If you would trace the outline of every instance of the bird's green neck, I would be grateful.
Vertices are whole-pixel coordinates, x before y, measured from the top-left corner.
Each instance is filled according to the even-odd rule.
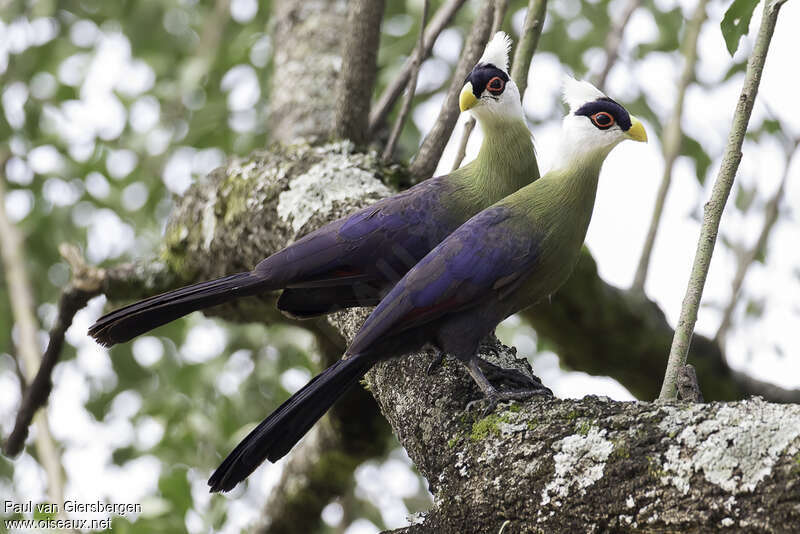
[[[488,200],[486,207],[538,179],[540,175],[530,132],[522,119],[516,120],[481,121],[484,137],[480,150],[476,159],[456,171],[456,177],[462,184],[465,192],[471,197],[484,203]]]
[[[503,202],[518,207],[534,221],[534,226],[543,232],[544,241],[548,241],[545,247],[563,248],[578,250],[583,242],[590,222],[595,201],[600,171],[604,158],[584,159],[577,164],[549,171],[540,180],[522,189]]]

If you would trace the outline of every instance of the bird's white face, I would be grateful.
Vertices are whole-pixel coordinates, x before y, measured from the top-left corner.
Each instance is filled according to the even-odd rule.
[[[587,82],[567,78],[564,85],[564,99],[570,108],[569,114],[564,118],[562,132],[562,144],[556,168],[582,161],[591,160],[600,163],[616,145],[627,139],[642,142],[647,142],[647,136],[643,126],[637,118],[632,116],[621,106]]]
[[[483,123],[512,120],[520,120],[524,118],[519,91],[516,85],[504,71],[490,64],[491,65],[478,65],[469,75],[461,92],[459,101],[461,110],[465,111],[469,110],[475,117]]]
[[[510,38],[503,32],[497,32],[487,45],[483,55],[466,79],[459,98],[459,104],[462,112],[469,110],[475,118],[485,125],[511,120],[524,120],[519,90],[508,74],[509,52],[511,44]]]

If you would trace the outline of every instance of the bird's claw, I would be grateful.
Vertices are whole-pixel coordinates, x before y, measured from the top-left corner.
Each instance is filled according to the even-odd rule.
[[[481,360],[480,364],[484,369],[484,374],[489,381],[497,383],[504,382],[508,383],[510,386],[521,389],[535,389],[543,387],[540,379],[536,376],[529,376],[521,371],[513,368],[505,368],[492,363],[485,360]]]
[[[429,376],[433,374],[442,366],[444,360],[445,352],[440,350],[435,350],[434,357],[433,361],[429,365],[427,368],[426,373]]]

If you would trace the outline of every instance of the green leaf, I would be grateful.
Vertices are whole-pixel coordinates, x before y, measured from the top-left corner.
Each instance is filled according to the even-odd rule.
[[[756,6],[760,0],[734,0],[726,12],[721,23],[721,30],[729,53],[733,56],[737,50],[740,42],[741,37],[748,33],[750,21]]]

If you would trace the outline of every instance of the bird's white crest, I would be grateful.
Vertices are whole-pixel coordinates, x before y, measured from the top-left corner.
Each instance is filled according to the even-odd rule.
[[[573,112],[585,104],[607,96],[589,82],[576,79],[566,74],[563,78],[563,100]]]
[[[486,46],[485,50],[478,63],[490,63],[507,73],[508,72],[509,54],[512,43],[511,39],[504,31],[498,31]]]

